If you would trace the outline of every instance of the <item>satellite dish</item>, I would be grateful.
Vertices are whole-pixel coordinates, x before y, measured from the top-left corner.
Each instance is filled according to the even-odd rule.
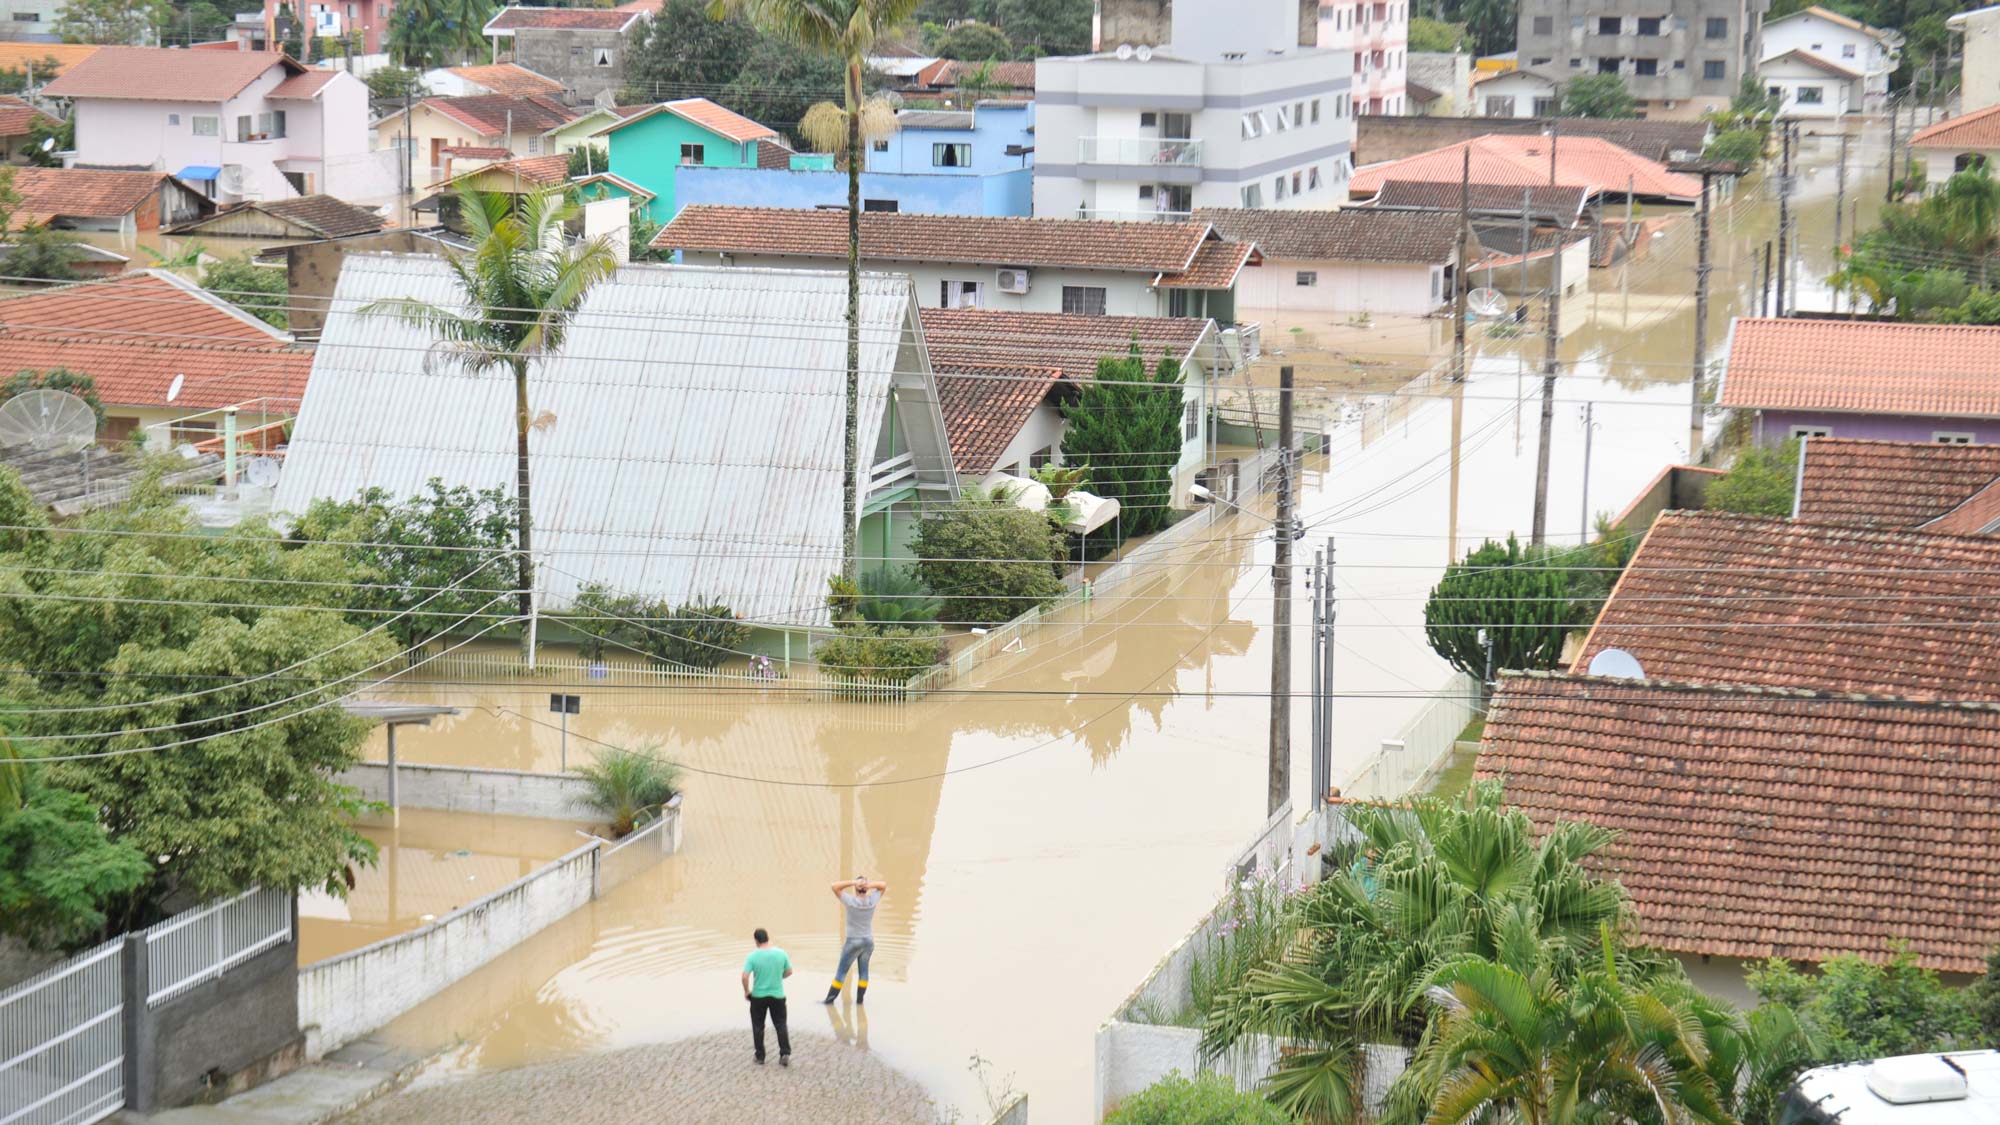
[[[171,381],[165,395],[165,401],[170,404],[176,401],[184,386],[185,380],[185,374],[176,374]]]
[[[1619,679],[1642,680],[1647,678],[1643,668],[1634,656],[1625,650],[1613,647],[1602,650],[1593,657],[1587,669],[1588,675]]]
[[[50,152],[54,148],[56,141],[55,137],[51,136],[45,138],[40,146],[40,150],[45,153]]]
[[[1507,304],[1504,296],[1496,289],[1485,287],[1470,290],[1466,296],[1468,310],[1481,317],[1494,317],[1502,315],[1507,311]]]
[[[26,446],[38,450],[72,452],[89,446],[94,442],[97,428],[96,413],[85,400],[75,395],[55,390],[37,389],[24,392],[0,404],[0,447]]]
[[[1118,46],[1115,52],[1116,57],[1121,60],[1129,60],[1133,58],[1134,54],[1134,49],[1131,44],[1125,43]]]
[[[1138,61],[1145,62],[1150,61],[1153,56],[1152,47],[1143,45],[1136,48],[1135,56]]]
[[[244,479],[248,484],[262,488],[275,488],[281,472],[280,464],[275,458],[267,456],[258,456],[250,459],[245,463],[243,470]]]

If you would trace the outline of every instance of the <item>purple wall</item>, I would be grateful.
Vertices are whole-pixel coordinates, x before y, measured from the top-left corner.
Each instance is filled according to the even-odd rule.
[[[1931,442],[1939,431],[1972,433],[1974,442],[1980,444],[2000,444],[2000,420],[1857,414],[1767,410],[1762,412],[1758,421],[1758,441],[1773,444],[1784,440],[1796,424],[1827,428],[1833,437],[1882,440]]]

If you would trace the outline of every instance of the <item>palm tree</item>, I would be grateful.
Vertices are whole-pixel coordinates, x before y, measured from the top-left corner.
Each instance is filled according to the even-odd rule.
[[[588,792],[577,799],[577,803],[594,809],[608,818],[614,837],[622,837],[632,832],[642,818],[655,813],[678,792],[679,766],[661,756],[658,743],[648,743],[635,750],[612,748],[588,765],[580,766],[576,771],[589,785]]]
[[[710,0],[709,14],[716,19],[742,14],[765,32],[787,38],[811,50],[839,58],[845,66],[843,106],[826,105],[844,126],[845,140],[836,148],[846,154],[848,173],[848,270],[843,511],[843,576],[853,581],[857,573],[859,386],[860,348],[859,318],[860,180],[864,126],[880,126],[887,106],[866,97],[863,82],[865,60],[880,31],[907,23],[922,0]],[[817,145],[814,133],[825,126],[827,114],[815,105],[800,128]]]
[[[610,244],[602,237],[574,245],[566,240],[561,227],[578,213],[574,195],[558,188],[520,196],[461,189],[456,200],[474,247],[469,254],[447,254],[446,261],[464,304],[448,309],[409,297],[377,301],[361,309],[364,315],[388,314],[435,333],[439,339],[432,354],[475,374],[511,372],[515,390],[519,612],[525,623],[534,614],[529,436],[532,424],[528,389],[530,372],[537,361],[561,351],[569,325],[592,287],[614,275],[618,264]],[[523,630],[523,659],[532,659],[530,634]]]

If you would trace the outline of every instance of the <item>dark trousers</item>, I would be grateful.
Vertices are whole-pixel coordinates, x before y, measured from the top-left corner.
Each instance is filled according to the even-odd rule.
[[[788,1033],[786,998],[751,997],[750,1002],[750,1011],[755,1057],[760,1060],[766,1057],[764,1030],[765,1019],[767,1012],[775,1029],[780,1056],[789,1056],[791,1052]]]

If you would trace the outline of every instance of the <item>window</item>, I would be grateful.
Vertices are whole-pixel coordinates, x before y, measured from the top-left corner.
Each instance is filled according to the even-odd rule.
[[[1295,285],[1299,287],[1316,287],[1318,278],[1316,271],[1303,270],[1297,272],[1295,276]]]
[[[1856,46],[1853,44],[1844,44],[1842,47],[1842,58],[1852,59],[1856,57]]]
[[[1985,155],[1976,153],[1961,153],[1954,159],[1954,172],[1960,172],[1974,169],[1984,166],[1986,162]]]
[[[1031,454],[1029,462],[1031,470],[1043,468],[1054,461],[1054,446],[1050,444]]]
[[[236,122],[237,128],[237,141],[247,141],[253,138],[253,119],[251,115],[239,115]]]
[[[1800,104],[1814,105],[1823,104],[1824,96],[1824,88],[1819,86],[1801,86],[1797,91],[1796,101]]]
[[[219,118],[215,116],[206,116],[196,115],[191,118],[191,135],[213,137],[219,135]]]
[[[541,155],[542,139],[540,136],[532,136],[528,138],[527,147],[527,153],[530,155]]]
[[[1441,299],[1443,284],[1443,270],[1432,270],[1430,278],[1430,300],[1435,303]]]
[[[1320,99],[1313,99],[1310,104],[1310,122],[1316,124],[1320,122],[1321,104]]]
[[[1535,57],[1530,60],[1530,66],[1541,66],[1546,65],[1552,62],[1552,58],[1544,56],[1542,57]]]
[[[1598,58],[1597,63],[1597,73],[1615,75],[1619,73],[1623,59],[1616,57]]]
[[[1726,63],[1722,60],[1705,60],[1703,64],[1703,80],[1722,80],[1726,78]]]
[[[1788,437],[1795,439],[1804,438],[1825,438],[1831,436],[1831,428],[1826,426],[1802,425],[1793,425],[1790,429]]]
[[[1719,40],[1728,38],[1728,19],[1721,17],[1711,17],[1706,19],[1705,26],[1705,38],[1709,40]]]
[[[1615,36],[1621,34],[1622,28],[1622,17],[1612,16],[1598,18],[1598,34]]]
[[[1247,209],[1254,209],[1262,207],[1261,185],[1251,184],[1241,188],[1239,193],[1241,205]]]
[[[984,307],[983,292],[983,283],[976,281],[940,280],[940,306],[946,308],[969,308],[974,309]]]
[[[1137,190],[1138,198],[1142,201],[1151,201],[1155,199],[1156,193],[1156,185],[1140,185]]]
[[[1812,43],[1810,46],[1811,51],[1815,53],[1823,53],[1824,48],[1822,43]]]
[[[705,145],[697,143],[683,143],[680,147],[680,165],[701,165],[705,163]]]
[[[1243,139],[1253,139],[1262,135],[1261,120],[1260,115],[1256,113],[1247,113],[1242,116],[1241,122],[1242,134]]]
[[[612,49],[608,47],[594,47],[593,66],[601,68],[607,68],[613,65]]]
[[[37,12],[14,12],[12,17],[15,22],[40,22],[41,18],[41,13]]]
[[[1506,96],[1489,96],[1485,101],[1484,117],[1513,117],[1515,113],[1515,98]]]
[[[272,137],[282,138],[287,135],[286,111],[280,110],[271,114],[272,123],[269,132]]]
[[[1568,61],[1568,65],[1570,69],[1581,69],[1583,63],[1583,59],[1579,57],[1571,57]]]
[[[1280,175],[1274,179],[1274,200],[1281,201],[1287,198],[1286,187],[1287,189],[1287,180],[1285,176]]]
[[[1291,178],[1291,192],[1295,196],[1303,193],[1303,171],[1293,171]]]
[[[1548,36],[1553,34],[1553,18],[1549,16],[1534,16],[1532,22],[1532,33],[1537,36]]]
[[[1974,443],[1974,435],[1969,432],[1936,431],[1933,435],[1932,439],[1934,443],[1953,445],[1969,445]]]
[[[1192,441],[1200,437],[1201,404],[1195,401],[1184,402],[1183,421],[1184,441]]]
[[[885,139],[876,139],[871,142],[872,151],[877,152],[885,152],[889,151],[889,142]]]
[[[1315,165],[1309,169],[1308,176],[1308,189],[1316,191],[1322,187],[1322,180],[1319,166]]]
[[[1540,117],[1552,117],[1558,115],[1559,103],[1559,98],[1552,96],[1535,98],[1533,104],[1533,116]]]
[[[1639,76],[1654,76],[1658,74],[1658,60],[1650,58],[1634,59],[1634,75]]]
[[[1676,59],[1672,65],[1672,69],[1677,71],[1686,70],[1686,64],[1685,60]]]
[[[895,199],[883,199],[877,198],[873,199],[863,198],[863,212],[890,213],[900,212],[899,201]]]
[[[1290,129],[1294,122],[1292,107],[1288,105],[1281,105],[1277,111],[1276,121],[1278,130],[1282,131]]]
[[[961,168],[970,167],[972,162],[971,144],[967,142],[939,142],[933,144],[932,163],[934,167],[952,167]]]
[[[181,121],[181,115],[177,113],[168,113],[166,120],[167,125],[171,127],[180,125]]]
[[[1068,314],[1102,316],[1106,314],[1106,291],[1104,287],[1064,285],[1062,289],[1061,312]]]
[[[1661,33],[1661,19],[1656,17],[1640,17],[1637,21],[1637,35],[1643,37],[1658,37]]]
[[[1140,113],[1139,123],[1141,127],[1154,127],[1157,122],[1157,116],[1156,112],[1148,111]]]

